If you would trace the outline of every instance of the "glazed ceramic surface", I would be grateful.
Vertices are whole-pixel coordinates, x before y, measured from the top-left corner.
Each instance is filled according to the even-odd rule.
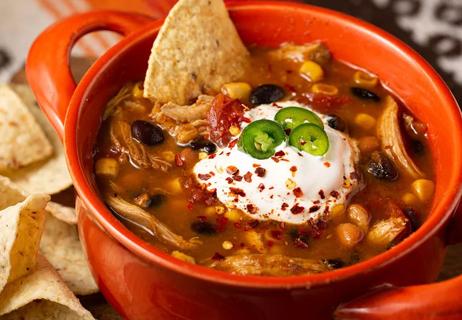
[[[429,140],[434,158],[436,177],[435,199],[429,219],[411,236],[386,252],[364,262],[328,273],[289,277],[238,276],[182,262],[142,241],[124,227],[108,210],[99,196],[93,176],[93,151],[105,104],[126,82],[143,79],[152,43],[162,23],[142,16],[110,12],[89,13],[69,18],[47,29],[33,45],[27,63],[28,78],[40,105],[64,140],[69,167],[79,196],[77,207],[80,233],[94,275],[103,294],[116,309],[128,319],[299,319],[330,319],[339,304],[346,303],[336,310],[337,318],[354,319],[423,319],[432,315],[436,319],[462,319],[462,306],[459,302],[462,282],[459,278],[435,285],[394,288],[432,282],[438,274],[448,241],[458,241],[462,230],[461,215],[454,214],[462,191],[462,123],[460,111],[450,92],[434,70],[418,55],[398,40],[377,28],[348,16],[324,9],[298,4],[258,2],[228,4],[231,16],[245,44],[276,47],[285,42],[304,43],[316,40],[324,40],[336,59],[364,68],[376,74],[429,128]],[[67,68],[69,50],[78,37],[99,28],[122,32],[126,37],[95,62],[76,87]],[[384,284],[389,285],[351,303],[347,302]]]

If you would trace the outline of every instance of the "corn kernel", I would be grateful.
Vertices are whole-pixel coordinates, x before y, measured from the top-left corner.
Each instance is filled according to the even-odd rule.
[[[215,213],[220,214],[220,215],[225,213],[225,209],[226,211],[225,207],[221,206],[215,206]]]
[[[236,126],[231,126],[229,129],[229,133],[230,131],[231,135],[236,136],[240,133],[240,128]]]
[[[172,163],[175,161],[175,154],[171,151],[165,151],[161,153],[162,158],[166,161]]]
[[[434,191],[434,185],[433,181],[425,179],[416,179],[412,184],[412,188],[414,193],[420,201],[425,202],[431,199],[432,196]]]
[[[199,152],[198,156],[199,160],[202,160],[207,158],[208,156],[209,155],[205,152]]]
[[[331,211],[331,215],[332,219],[334,219],[343,216],[344,212],[345,212],[345,208],[344,204],[338,204],[333,207],[332,207]]]
[[[361,137],[358,141],[358,146],[361,152],[363,152],[368,153],[378,149],[380,146],[379,140],[374,136],[367,136],[365,137]]]
[[[311,87],[311,91],[315,93],[324,94],[324,95],[333,96],[338,94],[338,89],[336,86],[320,83],[316,84],[315,84]]]
[[[119,170],[119,166],[118,161],[112,158],[101,158],[96,161],[95,168],[95,173],[98,175],[102,175],[106,176],[115,177],[118,175]]]
[[[362,87],[368,88],[372,88],[376,86],[378,82],[378,79],[376,75],[366,73],[362,71],[356,71],[353,77],[354,82],[358,85]]]
[[[230,221],[235,222],[239,221],[241,217],[241,212],[237,209],[230,209],[224,213],[225,217],[229,219]]]
[[[229,241],[225,240],[227,241],[223,241],[222,245],[223,249],[227,250],[231,250],[233,247],[233,243]]]
[[[295,188],[296,186],[296,182],[289,178],[290,179],[287,179],[285,184],[287,188],[287,189],[291,190]]]
[[[175,250],[175,251],[172,252],[171,255],[172,256],[180,260],[191,263],[195,264],[195,259],[192,257],[183,253],[183,252]]]
[[[251,87],[248,83],[242,82],[231,82],[233,83],[228,83],[223,85],[222,89],[222,93],[228,96],[233,99],[238,99],[242,101],[247,101],[251,91]]]
[[[261,253],[264,251],[264,244],[263,242],[260,234],[253,230],[249,230],[251,231],[246,231],[244,234],[245,239],[248,245],[252,247],[256,250]]]
[[[182,190],[182,186],[179,178],[178,178],[171,180],[169,183],[169,188],[172,193],[176,193],[176,194],[181,192]]]
[[[417,197],[414,194],[410,193],[406,193],[402,196],[402,200],[406,205],[411,206],[416,205],[418,201]]]
[[[363,113],[357,114],[354,120],[355,124],[362,128],[366,130],[369,130],[375,127],[376,123],[376,119],[370,115]]]
[[[141,82],[138,82],[133,86],[132,91],[132,95],[136,98],[142,98],[144,95],[143,87]]]
[[[312,61],[305,61],[300,68],[299,71],[302,75],[306,76],[309,80],[313,82],[317,82],[321,80],[323,77],[324,73],[322,67],[318,64]]]

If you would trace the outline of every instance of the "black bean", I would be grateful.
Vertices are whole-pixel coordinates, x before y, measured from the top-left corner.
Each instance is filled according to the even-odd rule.
[[[376,151],[371,154],[371,158],[367,165],[367,172],[377,178],[381,180],[393,181],[397,179],[399,174],[391,160],[384,154],[380,152]]]
[[[199,234],[208,235],[212,235],[216,233],[216,229],[214,225],[209,222],[200,220],[196,221],[194,221],[191,225],[191,229],[195,232]]]
[[[198,150],[203,151],[209,154],[214,153],[216,150],[216,145],[212,142],[209,140],[203,139],[200,139],[190,142],[189,147],[190,147],[194,150]]]
[[[271,103],[279,100],[284,97],[285,93],[283,88],[279,86],[272,84],[265,84],[259,86],[252,90],[249,100],[251,104],[255,106],[258,105]]]
[[[162,194],[157,194],[150,197],[150,207],[157,207],[161,205],[165,200],[165,196]]]
[[[421,155],[424,153],[425,149],[425,148],[422,142],[418,140],[411,140],[410,144],[410,148],[413,153],[417,155]]]
[[[137,120],[132,123],[131,128],[131,133],[133,138],[139,142],[149,146],[152,146],[164,142],[164,137],[162,129],[158,126],[150,122],[142,120]]]
[[[345,262],[343,260],[339,259],[326,259],[322,261],[326,266],[332,269],[337,269],[341,268],[345,266]]]
[[[328,118],[327,122],[330,127],[336,130],[343,132],[346,130],[346,124],[344,120],[338,116],[334,114],[332,114],[328,116]]]
[[[404,215],[409,219],[412,233],[413,232],[416,231],[419,227],[420,225],[419,216],[417,212],[412,208],[405,208],[403,211]]]
[[[381,100],[379,96],[375,93],[366,89],[358,87],[352,87],[351,90],[352,94],[359,98],[367,100],[371,100],[377,102]]]

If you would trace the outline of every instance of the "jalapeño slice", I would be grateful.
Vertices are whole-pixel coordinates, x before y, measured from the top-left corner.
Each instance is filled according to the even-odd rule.
[[[293,106],[294,107],[287,107],[280,110],[276,113],[275,117],[275,121],[281,124],[284,129],[291,129],[291,130],[304,123],[310,123],[319,126],[320,128],[324,128],[323,122],[316,114],[311,111],[307,109]]]
[[[263,119],[252,122],[244,128],[239,140],[239,145],[242,150],[254,158],[259,159],[266,159],[272,156],[275,152],[275,148],[285,140],[285,134],[281,126],[277,123],[270,120]]]
[[[321,156],[325,154],[328,150],[329,146],[329,142],[328,137],[325,131],[317,125],[304,123],[300,125],[291,131],[289,138],[289,144],[300,150],[304,151],[310,154],[317,156]]]

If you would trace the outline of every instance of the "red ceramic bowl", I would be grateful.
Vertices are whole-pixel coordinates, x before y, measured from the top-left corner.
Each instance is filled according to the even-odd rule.
[[[129,319],[330,319],[334,312],[338,318],[363,319],[462,319],[462,277],[437,284],[422,285],[435,280],[440,269],[447,243],[461,237],[461,214],[455,214],[462,189],[462,124],[460,111],[449,90],[437,74],[421,57],[400,41],[371,25],[336,12],[307,5],[265,2],[229,3],[230,14],[244,42],[261,46],[275,47],[285,42],[304,43],[316,40],[325,41],[336,59],[371,70],[429,127],[429,139],[435,164],[436,188],[431,214],[421,228],[401,243],[380,255],[352,266],[323,274],[287,277],[238,276],[183,262],[175,259],[139,239],[122,225],[108,210],[99,196],[93,173],[93,151],[105,104],[127,81],[143,79],[151,46],[162,23],[142,16],[113,12],[97,12],[78,15],[59,22],[42,33],[32,47],[27,62],[27,76],[41,107],[63,138],[70,170],[79,197],[77,205],[80,234],[95,278],[103,294],[120,313]],[[69,72],[67,55],[77,38],[100,28],[124,33],[125,38],[99,58],[76,87]],[[365,293],[370,294],[347,303]],[[370,290],[381,285],[381,290]]]

